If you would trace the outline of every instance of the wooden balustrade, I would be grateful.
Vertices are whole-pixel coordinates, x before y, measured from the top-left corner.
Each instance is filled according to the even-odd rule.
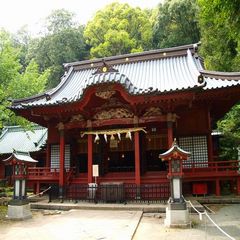
[[[216,176],[235,176],[239,175],[240,169],[240,161],[236,160],[230,160],[228,161],[218,161],[190,163],[189,161],[185,163],[183,167],[184,178],[192,177],[190,178],[198,178],[203,176],[207,177]],[[59,168],[41,167],[28,167],[28,180],[37,180],[39,181],[44,180],[52,180],[57,181],[59,178]],[[66,181],[68,182],[74,177],[75,173],[75,168],[66,169]],[[162,172],[162,174],[166,174],[167,177],[167,172]],[[104,179],[104,175],[102,178]],[[141,177],[144,178],[144,176]]]
[[[227,160],[229,161],[224,161],[200,162],[194,163],[186,162],[183,166],[183,171],[185,174],[185,176],[190,175],[194,176],[197,173],[196,177],[200,175],[198,174],[202,174],[211,176],[211,174],[215,174],[221,175],[225,174],[230,175],[230,174],[234,175],[239,174],[240,168],[240,161],[238,160]]]
[[[58,180],[59,176],[59,168],[41,167],[29,167],[28,170],[28,179],[31,180]],[[66,169],[66,176],[67,180],[69,180],[74,172],[74,168],[68,168],[70,169]]]

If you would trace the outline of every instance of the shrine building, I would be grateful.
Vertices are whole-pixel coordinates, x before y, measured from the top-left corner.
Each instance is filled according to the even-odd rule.
[[[229,159],[220,161],[216,143],[211,131],[216,127],[216,123],[235,104],[239,101],[240,91],[240,73],[236,73],[209,71],[204,68],[204,61],[198,54],[198,44],[182,46],[149,51],[64,64],[65,73],[57,87],[38,95],[22,99],[13,100],[11,108],[16,114],[25,118],[48,129],[48,134],[44,166],[29,168],[28,175],[28,182],[36,185],[38,191],[47,184],[55,184],[59,186],[60,195],[67,194],[71,186],[87,185],[96,181],[99,186],[103,183],[120,182],[126,187],[130,185],[136,187],[168,184],[168,164],[158,156],[171,148],[174,138],[182,149],[191,153],[191,157],[183,163],[183,193],[196,194],[221,194],[221,184],[227,181],[231,186],[232,192],[240,195],[240,178],[238,161]],[[98,177],[94,178],[93,164],[98,170]]]

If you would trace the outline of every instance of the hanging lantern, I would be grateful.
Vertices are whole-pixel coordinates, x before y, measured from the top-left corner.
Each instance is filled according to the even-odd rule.
[[[96,134],[96,136],[94,140],[95,143],[99,141],[100,139],[98,134]]]

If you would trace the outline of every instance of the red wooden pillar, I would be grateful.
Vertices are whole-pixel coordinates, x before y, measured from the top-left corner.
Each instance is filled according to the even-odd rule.
[[[48,141],[47,140],[46,154],[46,167],[51,167],[51,147]]]
[[[135,132],[134,136],[135,152],[135,182],[137,186],[140,186],[140,181],[141,183],[140,178],[140,153],[139,136],[139,132]]]
[[[60,161],[59,168],[60,166],[59,173],[59,194],[61,199],[63,199],[64,192],[65,176],[65,145],[64,130],[60,130]]]
[[[51,167],[51,145],[49,143],[49,134],[50,134],[48,130],[47,135],[47,140],[46,155],[46,159],[45,166],[47,167]],[[50,124],[48,124],[48,129],[50,129]]]
[[[220,180],[218,179],[216,179],[216,196],[220,196],[221,193],[220,188]]]
[[[237,195],[240,195],[240,177],[238,177],[237,180]]]
[[[209,130],[207,142],[208,142],[208,159],[209,161],[213,161],[213,147],[212,140],[212,136],[211,132],[212,134],[211,122],[210,109],[208,109],[208,114],[207,112],[208,116],[207,115],[208,119],[208,130]]]
[[[91,134],[89,134],[88,137],[88,183],[92,183],[93,181],[92,165],[93,163],[93,138]]]
[[[168,148],[171,148],[173,143],[173,123],[172,121],[168,121],[167,124],[167,136]]]

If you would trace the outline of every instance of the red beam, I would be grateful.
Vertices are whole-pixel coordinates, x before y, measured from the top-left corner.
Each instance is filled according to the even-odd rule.
[[[60,132],[60,162],[59,179],[59,185],[60,187],[64,187],[64,173],[65,163],[64,165],[65,159],[65,143],[64,132],[62,129]]]

